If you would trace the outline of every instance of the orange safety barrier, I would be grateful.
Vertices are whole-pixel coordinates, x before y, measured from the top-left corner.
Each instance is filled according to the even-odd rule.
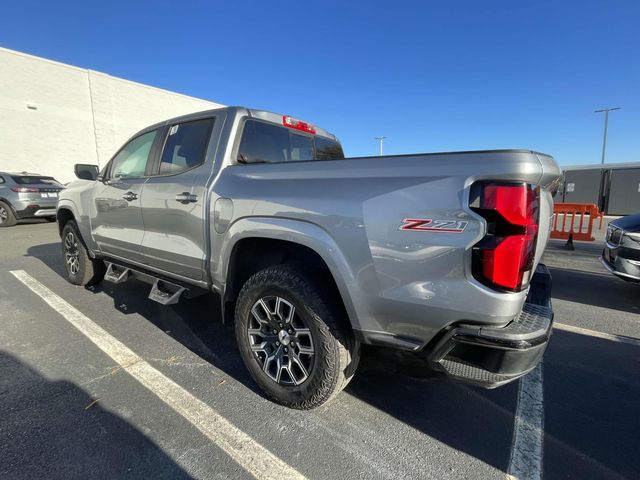
[[[598,229],[602,228],[603,213],[599,211],[597,205],[593,204],[564,203],[554,205],[554,213],[553,228],[551,232],[551,238],[572,240],[591,241],[595,240],[592,234],[593,224],[596,219],[600,220]],[[559,217],[562,216],[562,221],[559,229]],[[587,214],[589,217],[587,222],[585,218]],[[579,215],[579,221],[575,218]]]

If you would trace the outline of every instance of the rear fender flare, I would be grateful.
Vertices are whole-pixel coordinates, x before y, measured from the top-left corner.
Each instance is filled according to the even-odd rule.
[[[312,250],[320,256],[327,266],[337,286],[353,328],[358,329],[359,325],[358,317],[351,292],[356,283],[353,273],[336,242],[327,231],[316,225],[308,222],[284,218],[266,217],[247,217],[238,220],[231,225],[219,244],[219,250],[214,247],[211,263],[212,279],[223,295],[229,270],[231,255],[236,244],[241,240],[248,238],[265,238],[286,241],[299,244]]]

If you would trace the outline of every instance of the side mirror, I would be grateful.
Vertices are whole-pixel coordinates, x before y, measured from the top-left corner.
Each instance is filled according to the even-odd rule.
[[[74,167],[74,171],[77,178],[81,179],[94,181],[97,178],[99,170],[97,165],[85,164],[76,164]]]

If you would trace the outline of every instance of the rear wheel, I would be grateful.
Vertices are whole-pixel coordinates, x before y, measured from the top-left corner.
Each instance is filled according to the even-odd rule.
[[[9,205],[4,202],[0,202],[0,227],[9,227],[15,225],[17,221],[12,209]]]
[[[70,283],[83,286],[99,283],[104,278],[105,270],[104,262],[90,258],[80,235],[75,221],[71,220],[66,223],[62,232],[62,253],[64,258],[66,277]]]
[[[335,293],[330,291],[301,268],[290,265],[280,265],[264,269],[251,277],[242,288],[236,305],[235,326],[237,342],[244,362],[256,383],[275,401],[292,408],[309,409],[317,407],[330,400],[346,386],[355,372],[359,359],[359,346],[348,327],[344,310],[335,299]]]

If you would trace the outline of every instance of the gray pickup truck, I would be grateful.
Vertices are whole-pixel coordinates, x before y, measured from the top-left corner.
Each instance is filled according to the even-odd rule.
[[[509,150],[346,158],[334,134],[289,116],[231,106],[176,118],[144,129],[127,142],[98,174],[97,166],[76,165],[78,179],[60,194],[57,215],[68,281],[84,286],[104,280],[119,283],[133,277],[151,283],[150,299],[167,305],[204,292],[219,294],[224,319],[233,320],[240,355],[254,380],[275,402],[304,410],[319,406],[342,390],[357,370],[361,343],[412,351],[428,366],[460,381],[491,388],[521,377],[537,365],[548,343],[552,325],[549,271],[539,262],[548,240],[553,203],[561,172],[553,157],[527,150]]]

